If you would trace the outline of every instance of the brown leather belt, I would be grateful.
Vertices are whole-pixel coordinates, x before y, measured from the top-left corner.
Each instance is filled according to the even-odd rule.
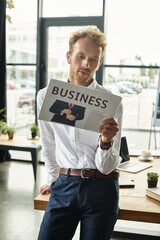
[[[70,174],[68,175],[75,176],[79,176],[83,178],[109,178],[118,179],[119,177],[119,171],[117,170],[115,170],[110,173],[106,175],[107,174],[102,174],[102,173],[95,169],[74,169],[60,168],[60,172],[58,173],[65,175]]]

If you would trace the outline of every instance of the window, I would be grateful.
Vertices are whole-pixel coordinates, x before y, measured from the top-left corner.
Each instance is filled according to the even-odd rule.
[[[15,126],[20,129],[20,127],[30,125],[35,122],[35,106],[36,68],[36,37],[37,31],[36,27],[37,15],[37,1],[27,0],[29,1],[21,0],[14,0],[14,8],[7,10],[7,14],[11,17],[11,23],[7,22],[6,27],[6,40],[7,72],[7,118],[9,123],[16,124]]]
[[[24,127],[31,124],[33,122],[34,124],[35,118],[35,74],[36,70],[35,66],[8,66],[7,69],[7,115],[8,121],[12,123],[12,124],[16,123],[16,127]]]
[[[160,40],[159,24],[160,18],[159,12],[160,4],[158,0],[149,1],[141,0],[142,1],[134,0],[130,1],[126,0],[108,0],[106,8],[106,23],[107,49],[104,61],[105,67],[103,85],[105,86],[115,93],[121,95],[123,99],[124,116],[123,117],[123,133],[129,138],[130,148],[137,149],[144,147],[144,149],[148,147],[149,134],[152,133],[153,127],[153,115],[155,106],[159,76],[159,70],[160,60],[159,56],[160,48],[159,44]],[[138,138],[141,139],[143,133],[147,137],[141,141],[141,144],[136,144]],[[154,138],[151,145],[154,149]]]
[[[155,65],[160,65],[160,60],[159,56],[160,48],[160,33],[159,28],[160,16],[159,12],[160,6],[160,0],[140,0],[108,0],[106,8],[107,16],[106,28],[107,34],[107,42],[108,42],[106,58],[106,64],[129,65],[148,65],[146,66]]]
[[[158,83],[159,76],[159,72],[157,69],[125,68],[126,67],[120,68],[111,68],[107,67],[105,70],[104,86],[109,89],[114,93],[122,96],[123,102],[123,112],[124,110],[123,127],[125,129],[144,129],[149,130],[151,126],[152,113],[153,109],[153,104],[155,103],[156,99]],[[145,75],[142,73],[145,72]]]
[[[68,78],[68,72],[69,66],[67,62],[66,55],[66,54],[69,49],[68,41],[70,34],[70,33],[75,31],[79,28],[82,28],[78,26],[64,26],[62,27],[49,27],[48,33],[48,80],[52,79],[56,79],[65,80]]]
[[[65,56],[68,46],[64,46],[64,40],[72,29],[72,22],[66,26],[62,24],[56,25],[53,19],[60,19],[73,21],[72,17],[78,17],[75,26],[85,25],[88,17],[91,19],[101,18],[105,12],[105,31],[107,39],[107,50],[104,59],[104,71],[103,84],[117,94],[120,94],[123,98],[124,113],[123,124],[123,131],[134,131],[139,134],[143,131],[150,132],[153,112],[156,99],[157,89],[159,77],[159,70],[160,60],[159,56],[160,48],[160,38],[159,27],[160,17],[159,13],[160,5],[160,0],[130,0],[110,0],[106,1],[102,0],[86,1],[83,0],[79,2],[71,0],[67,1],[63,0],[56,1],[52,0],[43,0],[42,19],[46,23],[47,33],[40,42],[46,41],[44,46],[43,51],[39,56],[41,61],[39,75],[41,87],[45,85],[43,82],[51,78],[66,79],[68,75],[68,66],[65,60]],[[36,71],[37,15],[37,1],[14,0],[15,8],[9,10],[7,14],[11,16],[12,23],[7,23],[7,31],[6,35],[7,45],[7,93],[8,117],[15,121],[18,126],[27,125],[30,118],[34,123],[35,115],[34,107],[35,101]],[[103,11],[103,3],[106,2],[105,11]],[[29,101],[18,100],[27,97]],[[25,95],[19,97],[19,93]],[[23,120],[23,113],[26,115]],[[45,37],[49,37],[45,41]]]
[[[67,0],[61,0],[57,1],[53,0],[43,0],[43,17],[64,17],[83,16],[102,16],[103,10],[103,0],[83,0],[79,1],[71,0],[65,1]]]

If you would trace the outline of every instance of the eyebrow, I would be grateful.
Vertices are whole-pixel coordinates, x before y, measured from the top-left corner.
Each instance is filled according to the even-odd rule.
[[[93,56],[89,58],[94,58],[99,59],[99,57],[97,56]],[[78,52],[78,54],[87,55],[83,52]]]

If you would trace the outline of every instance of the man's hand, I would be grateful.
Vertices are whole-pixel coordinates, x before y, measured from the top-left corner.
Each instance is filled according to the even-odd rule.
[[[65,109],[61,111],[61,115],[66,114],[66,115],[70,115],[71,114],[71,110],[67,109]]]
[[[40,194],[45,194],[50,193],[50,186],[46,184],[41,187],[40,188]]]
[[[66,118],[71,121],[73,121],[75,118],[75,116],[71,114],[69,115],[70,114],[66,115]]]
[[[114,118],[112,118],[104,120],[102,125],[99,128],[100,133],[101,131],[102,137],[102,142],[107,143],[111,142],[119,130],[118,124],[115,120]]]

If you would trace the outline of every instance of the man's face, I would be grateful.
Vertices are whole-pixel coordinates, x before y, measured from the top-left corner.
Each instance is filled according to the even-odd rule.
[[[67,60],[70,65],[69,77],[69,81],[72,83],[79,84],[77,85],[87,86],[92,82],[94,74],[102,63],[102,58],[101,60],[102,54],[102,48],[98,46],[98,45],[87,38],[82,38],[78,40],[77,41],[74,46],[73,49],[72,53],[68,52],[67,55]]]

